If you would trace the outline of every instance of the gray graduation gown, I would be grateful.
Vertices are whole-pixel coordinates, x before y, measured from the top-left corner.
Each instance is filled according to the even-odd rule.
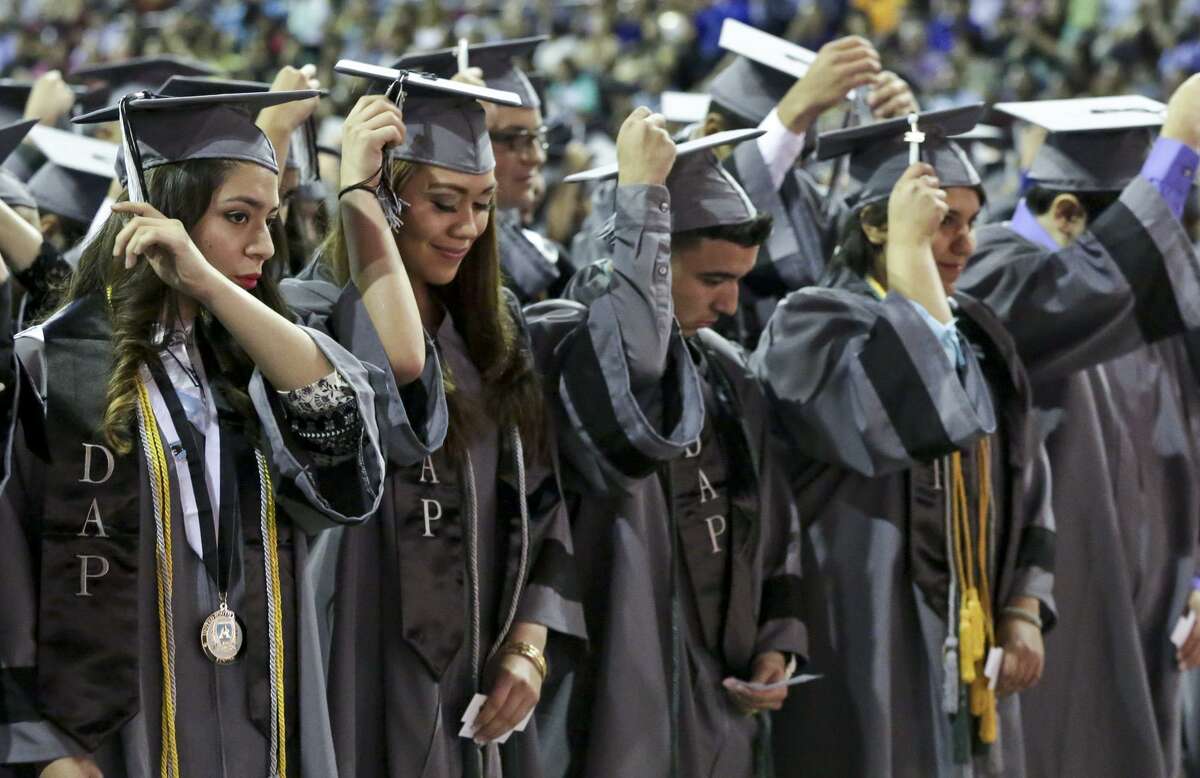
[[[675,454],[698,433],[699,414],[694,410],[678,439],[663,437],[645,416],[642,405],[662,405],[662,396],[696,388],[688,366],[666,379],[669,389],[659,388],[669,348],[677,361],[686,355],[681,339],[670,340],[669,209],[665,188],[640,186],[621,189],[617,234],[623,283],[590,309],[566,302],[543,303],[527,310],[524,325],[533,359],[544,384],[554,425],[551,437],[595,479]],[[387,665],[396,676],[412,667],[411,677],[388,684],[372,683],[371,661],[341,660],[335,641],[333,669],[335,732],[346,734],[338,741],[354,744],[338,751],[340,760],[358,758],[355,775],[459,775],[463,769],[462,752],[470,746],[457,736],[458,718],[475,689],[465,645],[447,666],[433,657],[447,690],[444,696],[426,666],[434,652],[424,647],[402,653],[423,640],[406,628],[403,639],[389,629],[382,639],[373,637],[379,626],[365,618],[353,630],[335,616],[335,639],[352,643],[356,658],[382,641],[386,653],[389,639],[401,652]],[[506,608],[514,591],[519,593],[520,619],[546,624],[561,637],[583,637],[584,614],[577,601],[576,570],[587,571],[575,553],[558,492],[556,471],[526,474],[531,506],[537,504],[546,517],[533,523],[545,533],[530,540],[535,563],[529,586],[523,591],[502,579],[480,594],[486,601],[503,588],[500,604]],[[371,594],[369,582],[384,563],[363,559],[362,566],[345,562],[350,552],[343,548],[338,597],[342,597],[352,568],[357,572],[361,596],[356,611],[371,613],[375,601],[404,603],[404,593]],[[504,771],[536,776],[537,758],[530,745],[538,727],[533,726],[501,750]],[[402,481],[392,475],[380,525],[387,528],[389,505],[396,515],[410,514],[418,493],[413,481],[421,476],[419,467]],[[401,724],[387,727],[387,747],[371,737],[381,707]],[[555,640],[547,650],[552,669],[565,661],[572,642]],[[385,536],[382,543],[360,542],[361,532],[354,536],[366,555],[391,546]],[[499,775],[496,749],[486,750],[485,774]],[[470,363],[462,360],[454,369],[472,382]],[[392,705],[379,699],[391,687],[397,690]],[[619,451],[613,464],[595,452]],[[481,450],[471,456],[476,465],[488,461]],[[492,643],[484,635],[482,649],[485,654]],[[379,753],[388,753],[386,766],[380,764]],[[488,477],[482,473],[475,478],[477,486]],[[483,438],[495,439],[495,432],[484,431]],[[506,461],[493,450],[490,459]],[[357,343],[351,350],[366,354]]]
[[[645,438],[636,448],[651,455],[638,465],[627,439],[614,446],[615,437],[596,424],[583,428],[591,441],[610,441],[605,449],[576,450],[567,481],[589,630],[589,651],[574,664],[558,696],[567,698],[567,737],[571,753],[557,762],[555,775],[655,777],[668,776],[750,776],[755,767],[755,740],[762,722],[738,714],[720,683],[728,676],[747,677],[753,656],[771,650],[796,655],[802,664],[806,652],[805,631],[798,612],[799,552],[798,526],[769,433],[764,396],[746,367],[744,352],[708,330],[693,339],[691,354],[676,333],[657,399],[659,407],[644,415],[626,391],[621,412],[637,421],[630,430]],[[604,314],[608,296],[626,281],[618,260],[592,265],[573,280],[567,295],[587,303],[592,317]],[[604,382],[611,390],[620,387],[619,361],[603,364]],[[668,272],[656,270],[655,296],[669,294]],[[589,481],[589,467],[606,471]],[[622,244],[619,219],[614,236]],[[656,451],[645,444],[659,438]],[[545,744],[551,752],[562,744]]]
[[[795,690],[774,720],[775,768],[779,776],[856,776],[898,778],[962,775],[953,761],[949,719],[942,711],[942,643],[946,633],[945,476],[926,463],[989,435],[997,525],[991,573],[994,612],[1016,595],[1039,599],[1045,621],[1053,622],[1052,572],[1053,525],[1044,456],[1030,425],[1028,385],[1005,333],[983,305],[966,297],[956,298],[960,337],[966,340],[965,365],[955,370],[931,331],[906,298],[894,293],[879,301],[850,271],[832,267],[824,282],[837,288],[805,289],[787,296],[775,313],[751,362],[773,402],[795,460],[793,483],[807,541],[802,588],[810,636],[810,669],[824,677]],[[1019,699],[1013,696],[999,701],[999,742],[970,765],[975,775],[1023,775]],[[964,457],[968,484],[974,484],[974,456]]]
[[[284,657],[296,678],[298,706],[289,710],[289,775],[318,778],[336,775],[326,700],[326,687],[313,602],[313,572],[309,563],[309,547],[320,528],[360,522],[375,508],[382,492],[383,464],[375,418],[374,379],[364,365],[323,334],[309,330],[309,334],[354,391],[364,425],[358,468],[365,492],[358,498],[331,494],[319,468],[305,467],[284,441],[289,438],[271,403],[268,386],[256,371],[249,388],[267,444],[281,527],[280,564],[291,567],[296,588],[284,591],[284,628],[294,630],[295,655]],[[248,690],[247,661],[219,667],[202,655],[198,627],[218,606],[217,592],[201,558],[186,542],[175,469],[170,467],[173,547],[177,702],[176,725],[182,775],[257,778],[268,773],[268,739],[252,719],[251,696],[262,691]],[[25,445],[26,423],[18,418],[9,455],[12,470],[0,502],[0,573],[8,603],[0,612],[0,673],[4,673],[5,709],[10,715],[0,722],[0,763],[42,762],[86,751],[38,712],[37,697],[28,683],[37,673],[38,595],[36,528],[45,490],[54,488],[46,479],[47,465]],[[153,507],[147,465],[139,452],[141,528],[138,545],[138,633],[129,637],[137,645],[138,671],[137,712],[92,755],[107,778],[149,778],[159,775],[162,670],[156,604]],[[41,341],[26,334],[17,339],[21,368],[28,376],[24,387],[44,388],[57,378],[45,372]],[[230,606],[238,611],[245,584],[240,548],[233,566]],[[246,642],[267,639],[248,624]],[[106,598],[96,592],[95,606],[102,608]]]
[[[978,232],[979,248],[959,285],[987,302],[1005,322],[1029,368],[1054,478],[1054,505],[1061,547],[1056,574],[1056,595],[1063,617],[1046,642],[1046,666],[1041,683],[1026,693],[1025,729],[1030,776],[1174,776],[1180,765],[1180,679],[1168,635],[1184,609],[1196,563],[1197,518],[1195,420],[1195,378],[1180,334],[1200,322],[1200,266],[1181,226],[1152,185],[1138,177],[1077,243],[1054,252],[1023,238],[1006,225],[989,225]]]

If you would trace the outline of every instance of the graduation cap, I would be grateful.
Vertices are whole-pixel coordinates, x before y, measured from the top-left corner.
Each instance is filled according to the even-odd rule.
[[[114,63],[105,63],[77,68],[71,72],[70,79],[78,81],[82,80],[103,82],[104,87],[88,107],[93,108],[104,103],[113,101],[129,93],[152,90],[173,75],[193,76],[216,75],[219,71],[211,66],[198,61],[171,56],[155,56],[134,58]]]
[[[713,152],[715,147],[740,143],[765,134],[763,130],[755,128],[720,132],[677,145],[675,162],[666,182],[671,198],[671,231],[675,233],[722,225],[741,224],[755,217],[757,212],[743,188],[734,180]],[[618,164],[611,164],[568,176],[563,179],[564,183],[588,182],[612,178],[618,175]]]
[[[21,180],[11,173],[7,171],[0,170],[0,200],[11,206],[36,207],[36,203]],[[36,120],[23,120],[0,127],[0,163],[8,158],[17,148],[32,128],[37,124]]]
[[[393,64],[393,68],[403,70],[424,71],[443,78],[450,78],[467,67],[476,67],[482,70],[485,83],[491,88],[516,93],[520,98],[520,106],[528,108],[541,108],[537,90],[526,74],[513,61],[529,57],[540,44],[548,40],[548,36],[543,35],[482,44],[467,45],[464,52],[462,43],[450,48],[406,55]]]
[[[159,166],[197,159],[221,159],[255,163],[279,174],[272,144],[254,123],[253,115],[265,107],[319,96],[316,90],[206,95],[183,97],[160,97],[147,93],[126,95],[118,105],[76,117],[73,122],[81,124],[121,121],[123,142],[121,158],[127,171],[135,171],[128,180],[129,200],[142,201],[145,196],[144,172]]]
[[[664,91],[660,97],[660,112],[668,121],[681,124],[691,124],[704,121],[707,115],[711,98],[708,94],[671,91]]]
[[[32,81],[17,80],[5,78],[0,80],[0,123],[7,123],[17,121],[23,118],[27,103],[34,84]],[[74,94],[77,102],[87,96],[94,94],[95,90],[90,90],[83,86],[75,85],[68,85]]]
[[[933,111],[820,134],[817,144],[817,158],[823,160],[850,153],[851,176],[864,183],[853,199],[856,208],[888,198],[896,183],[911,164],[922,161],[934,167],[941,187],[979,187],[982,195],[980,176],[963,151],[950,137],[971,131],[983,113],[984,105],[979,103],[951,109]]]
[[[993,107],[998,111],[1044,128],[1050,132],[1034,159],[1027,177],[1034,184],[1057,191],[1104,192],[1121,190],[1139,173],[1153,142],[1154,132],[1164,121],[1167,107],[1162,103],[1139,95],[1119,96],[1010,103],[998,103]]]
[[[740,55],[710,82],[709,93],[718,106],[755,126],[765,119],[795,82],[806,74],[816,56],[815,52],[728,17],[723,23],[719,43],[720,48]]]
[[[115,173],[121,147],[117,144],[39,125],[30,132],[30,139],[48,159],[29,180],[28,187],[40,211],[56,214],[85,227],[89,225],[106,197]]]
[[[389,150],[389,157],[437,166],[472,174],[486,173],[494,168],[495,161],[483,111],[477,100],[483,100],[509,106],[521,106],[521,97],[517,93],[466,84],[447,79],[341,59],[334,67],[336,72],[368,78],[385,89],[385,94],[403,108],[406,136],[404,143]]]
[[[162,96],[175,97],[239,93],[261,93],[270,91],[271,85],[264,82],[177,75],[169,77],[156,92]],[[290,140],[289,151],[286,162],[287,168],[299,169],[302,184],[319,179],[317,154],[315,115],[310,117],[294,131]],[[319,90],[321,95],[328,95],[327,90]]]

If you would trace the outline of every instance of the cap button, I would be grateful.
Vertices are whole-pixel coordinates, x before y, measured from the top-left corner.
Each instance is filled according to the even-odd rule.
[[[669,209],[669,204],[666,202],[662,202],[658,205],[661,212],[666,213]]]

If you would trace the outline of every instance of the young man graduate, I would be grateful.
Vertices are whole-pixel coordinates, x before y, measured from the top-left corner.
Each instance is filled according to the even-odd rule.
[[[753,714],[778,708],[787,694],[785,683],[806,654],[806,635],[799,611],[799,527],[772,438],[765,396],[746,365],[746,353],[710,329],[719,317],[736,311],[739,281],[750,269],[771,228],[771,217],[756,210],[743,190],[721,166],[713,146],[752,139],[759,131],[741,130],[683,143],[666,185],[671,197],[671,291],[679,326],[700,379],[705,421],[700,436],[681,457],[602,500],[576,493],[573,517],[591,645],[573,680],[569,720],[572,776],[669,776],[750,777],[766,755],[765,720]],[[606,261],[583,270],[571,283],[568,296],[587,304],[620,280]],[[568,179],[601,178],[616,171],[603,168]],[[746,683],[775,684],[767,690]]]
[[[1194,628],[1179,650],[1170,640],[1178,619],[1198,607],[1195,583],[1198,518],[1196,417],[1199,409],[1194,368],[1182,333],[1200,324],[1200,262],[1179,219],[1194,178],[1200,144],[1200,78],[1186,81],[1171,98],[1159,138],[1153,141],[1150,129],[1163,122],[1162,105],[1142,98],[1099,98],[1000,105],[998,109],[1051,130],[1028,174],[1032,185],[1010,223],[989,225],[978,231],[978,250],[963,275],[962,286],[988,303],[1004,321],[1029,368],[1055,478],[1053,499],[1061,546],[1055,592],[1063,616],[1048,645],[1044,684],[1030,693],[1024,724],[1030,775],[1142,776],[1164,778],[1180,771],[1180,670],[1200,663],[1200,628]]]
[[[875,778],[1024,775],[1019,700],[1015,694],[1038,680],[1042,660],[1041,630],[1053,624],[1053,528],[1044,458],[1033,423],[1027,379],[1008,334],[985,305],[954,290],[959,270],[973,244],[973,225],[983,201],[979,175],[948,137],[973,127],[983,106],[970,106],[821,135],[818,156],[852,153],[852,163],[872,172],[857,196],[854,215],[820,285],[791,293],[777,308],[751,361],[788,438],[793,484],[808,546],[802,590],[809,625],[812,669],[823,678],[798,690],[774,721],[775,765],[779,776],[838,775]]]

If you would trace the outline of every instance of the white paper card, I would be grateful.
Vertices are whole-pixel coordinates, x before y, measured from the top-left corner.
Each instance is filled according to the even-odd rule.
[[[482,694],[475,694],[461,718],[463,724],[458,736],[473,739],[477,730],[476,720],[488,697]],[[515,732],[524,732],[533,714],[533,708],[525,717],[517,726],[505,733],[494,741],[498,743],[504,743]]]
[[[755,691],[765,691],[807,683],[822,678],[821,674],[803,674],[794,676],[789,679],[772,683],[765,683],[749,682],[738,679],[733,679],[735,684],[743,688]]]
[[[993,647],[989,652],[985,663],[984,672],[985,677],[989,680],[988,689],[995,690],[998,681],[1004,654],[1004,649],[997,647]]]
[[[1197,618],[1195,612],[1189,611],[1186,615],[1179,618],[1171,634],[1170,640],[1175,645],[1177,649],[1182,647],[1191,633],[1195,625]]]

